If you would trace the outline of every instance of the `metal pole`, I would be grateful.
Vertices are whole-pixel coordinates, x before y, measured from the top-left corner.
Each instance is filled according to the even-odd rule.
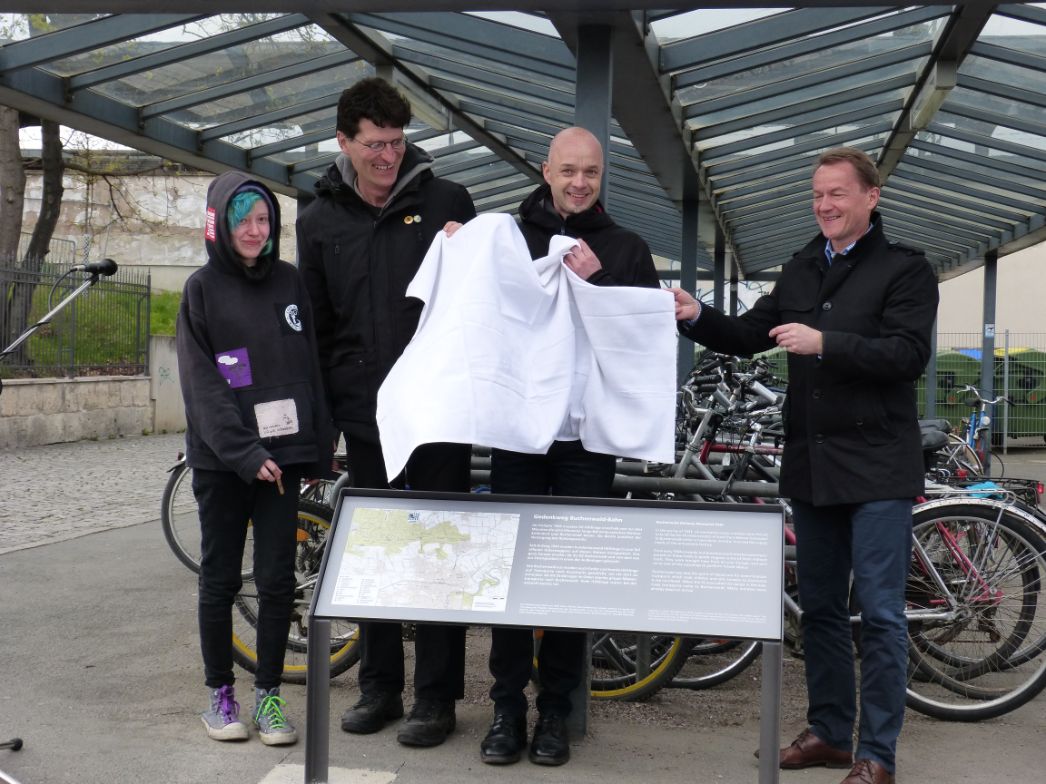
[[[783,657],[781,642],[764,642],[762,648],[762,672],[760,696],[761,703],[760,718],[760,735],[759,780],[760,784],[779,784],[779,748],[781,685],[783,674]]]
[[[1003,396],[1009,399],[1010,395],[1010,332],[1007,328],[1004,332],[1003,378]],[[1009,419],[1010,409],[1009,405],[1004,404],[1002,407],[1003,417],[1003,427],[1002,431],[1003,453],[1008,455],[1008,440],[1010,431],[1009,424]]]
[[[606,208],[610,199],[608,185],[610,124],[612,108],[613,50],[613,28],[603,25],[579,25],[577,32],[577,60],[575,94],[575,124],[592,132],[600,143],[604,153],[604,166],[601,193],[601,200]]]
[[[726,259],[725,234],[717,221],[715,233],[713,284],[713,304],[716,309],[722,311],[724,306],[724,291],[726,284]]]
[[[936,397],[938,385],[937,376],[937,367],[938,323],[936,317],[932,325],[931,341],[931,352],[926,372],[924,397],[925,405],[924,417],[928,419],[936,418]]]
[[[330,637],[331,623],[329,619],[320,619],[310,616],[308,626],[307,670],[305,748],[305,784],[327,784],[329,772],[330,650]]]
[[[696,193],[682,200],[680,279],[679,287],[689,293],[696,295],[699,203]],[[694,365],[694,343],[686,338],[680,337],[677,342],[677,386],[682,384]],[[685,177],[688,181],[692,178],[697,186],[697,175],[692,166],[687,165]]]
[[[984,264],[982,355],[980,385],[982,396],[986,398],[994,397],[994,357],[997,279],[997,267],[998,255],[996,250],[985,253]],[[992,429],[990,421],[986,434],[988,442],[984,455],[984,464],[985,474],[990,476]],[[994,409],[990,414],[994,417]]]

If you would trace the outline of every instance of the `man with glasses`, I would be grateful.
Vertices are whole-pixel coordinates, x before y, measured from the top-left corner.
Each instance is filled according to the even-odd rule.
[[[436,233],[450,222],[467,222],[477,214],[466,188],[432,175],[433,158],[406,140],[405,129],[411,118],[410,104],[392,85],[378,78],[367,78],[344,90],[337,105],[336,138],[341,152],[316,185],[316,198],[302,210],[297,221],[298,263],[312,301],[321,366],[334,421],[346,438],[349,468],[356,488],[408,487],[416,490],[469,492],[470,445],[440,443],[423,445],[413,453],[402,475],[388,482],[376,422],[376,397],[379,386],[416,331],[422,304],[405,293]],[[401,744],[430,747],[442,743],[455,726],[455,700],[464,696],[465,628],[456,626],[419,624],[416,628],[415,704],[397,736]],[[372,734],[403,714],[404,663],[400,624],[393,623],[361,622],[360,700],[342,716],[343,731]]]

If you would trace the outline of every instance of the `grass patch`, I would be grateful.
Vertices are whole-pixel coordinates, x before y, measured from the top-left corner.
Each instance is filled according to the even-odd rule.
[[[150,303],[151,311],[150,334],[164,336],[174,336],[176,319],[181,297],[181,292],[158,291],[152,293]]]
[[[145,343],[143,334],[174,336],[176,319],[181,297],[181,292],[153,291],[149,299],[148,323],[145,299],[127,292],[98,287],[90,290],[63,309],[52,321],[35,332],[24,345],[27,364],[18,363],[16,359],[9,363],[0,363],[0,378],[23,377],[61,377],[69,375],[101,375],[140,372],[144,359]],[[35,286],[28,324],[36,323],[67,291],[58,291],[48,302],[49,284]]]

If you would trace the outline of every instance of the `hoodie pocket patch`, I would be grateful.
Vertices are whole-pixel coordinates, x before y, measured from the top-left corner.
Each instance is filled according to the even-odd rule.
[[[270,438],[295,434],[299,432],[298,414],[294,398],[285,399],[255,404],[254,410],[258,427],[259,436],[263,438]]]

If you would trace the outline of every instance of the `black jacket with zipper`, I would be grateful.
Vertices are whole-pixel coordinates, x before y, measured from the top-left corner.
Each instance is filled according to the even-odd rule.
[[[301,212],[296,225],[299,265],[315,314],[320,359],[334,421],[343,433],[377,444],[376,407],[377,389],[416,331],[422,304],[405,293],[434,237],[448,221],[467,222],[477,214],[465,187],[433,175],[431,156],[409,143],[390,200],[380,209],[366,203],[353,188],[355,173],[347,156],[340,156],[316,184],[316,198]]]

